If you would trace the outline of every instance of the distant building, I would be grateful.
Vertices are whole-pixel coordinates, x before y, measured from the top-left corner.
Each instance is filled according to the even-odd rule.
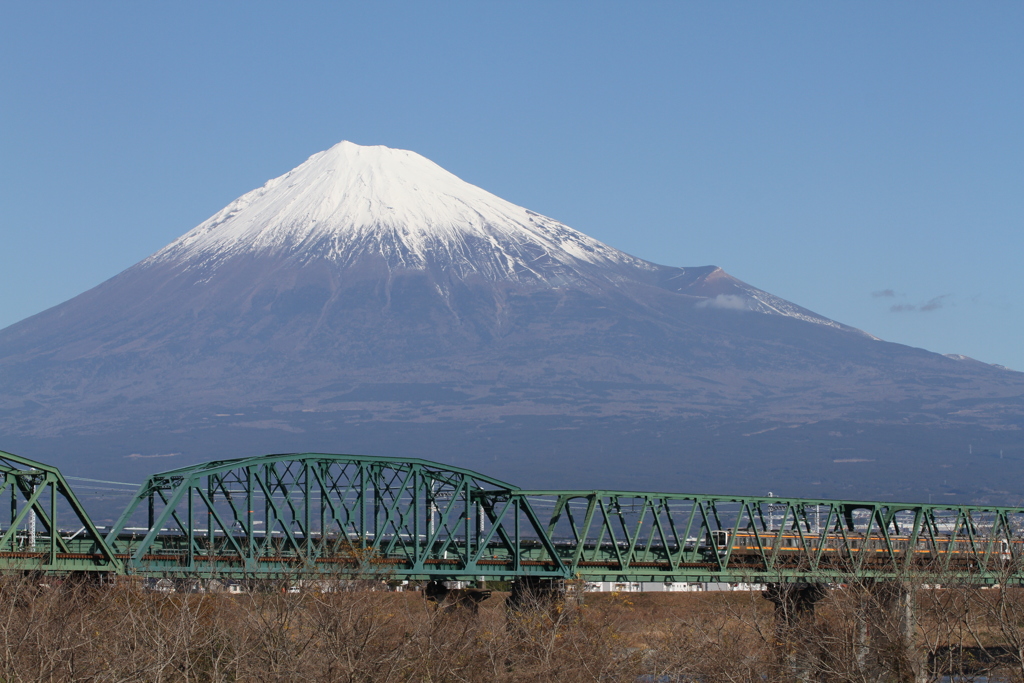
[[[687,582],[587,582],[587,591],[592,592],[693,592],[716,591],[761,591],[765,588],[763,584],[749,583],[709,583]]]

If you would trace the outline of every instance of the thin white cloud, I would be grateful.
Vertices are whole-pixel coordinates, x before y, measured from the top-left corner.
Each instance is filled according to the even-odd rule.
[[[951,295],[947,294],[933,298],[919,307],[919,310],[925,312],[939,309],[944,307],[945,300]]]
[[[953,295],[949,294],[944,294],[930,299],[924,303],[918,304],[895,304],[891,306],[889,310],[896,313],[909,312],[928,312],[941,309],[947,306],[947,300]]]
[[[743,311],[751,310],[748,299],[738,295],[728,294],[719,294],[713,298],[707,299],[700,302],[695,306],[698,308],[710,308]]]

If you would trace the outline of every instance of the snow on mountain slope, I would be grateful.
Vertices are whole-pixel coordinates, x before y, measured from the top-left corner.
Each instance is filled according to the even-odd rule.
[[[414,152],[378,146],[364,147],[346,141],[313,156],[293,170],[240,197],[224,209],[150,258],[149,262],[181,261],[194,265],[215,266],[226,258],[246,253],[297,255],[300,259],[327,258],[344,267],[368,255],[381,255],[391,268],[422,268],[435,264],[454,270],[460,277],[475,273],[492,280],[551,280],[552,265],[561,271],[576,272],[586,265],[623,265],[650,270],[655,266],[610,247],[556,221],[513,204],[464,181]]]
[[[199,283],[231,259],[249,256],[306,264],[316,260],[330,262],[338,272],[369,262],[384,264],[389,271],[428,270],[454,278],[478,277],[493,283],[525,283],[550,287],[655,283],[660,288],[697,298],[697,308],[717,308],[791,317],[826,326],[851,329],[742,282],[715,268],[681,269],[658,265],[626,254],[557,221],[511,203],[462,180],[427,159],[411,151],[343,142],[315,155],[296,168],[237,199],[215,215],[135,267],[140,268],[162,265],[185,271],[200,271]],[[436,288],[446,296],[443,283]]]

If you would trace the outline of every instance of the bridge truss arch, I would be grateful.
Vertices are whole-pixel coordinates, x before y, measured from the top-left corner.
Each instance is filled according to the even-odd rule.
[[[518,488],[472,471],[417,459],[310,453],[301,453],[215,461],[156,474],[147,479],[105,539],[124,558],[127,572],[174,577],[273,578],[340,575],[403,579],[509,579],[521,576],[566,578],[568,571],[544,532],[544,525]]]
[[[0,450],[0,500],[3,507],[9,507],[10,516],[6,524],[0,524],[0,569],[61,575],[81,572],[92,573],[120,573],[123,569],[122,564],[102,537],[58,468]]]

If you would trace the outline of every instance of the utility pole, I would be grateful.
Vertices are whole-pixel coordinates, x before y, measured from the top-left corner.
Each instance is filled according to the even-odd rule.
[[[482,501],[478,501],[476,508],[477,516],[477,542],[478,546],[477,551],[478,555],[482,557],[484,549],[479,547],[485,536],[485,532],[484,511]],[[481,575],[477,577],[477,588],[484,588],[486,579]]]

